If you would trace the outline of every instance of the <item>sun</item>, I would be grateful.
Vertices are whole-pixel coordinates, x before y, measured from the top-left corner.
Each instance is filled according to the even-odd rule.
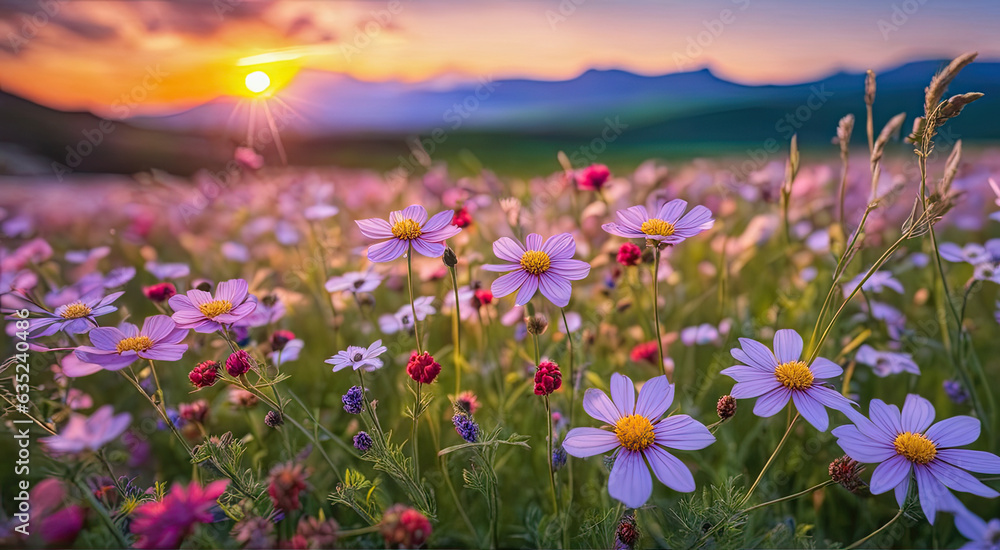
[[[255,71],[248,74],[245,79],[246,88],[250,91],[258,94],[267,90],[271,83],[270,77],[264,71]]]

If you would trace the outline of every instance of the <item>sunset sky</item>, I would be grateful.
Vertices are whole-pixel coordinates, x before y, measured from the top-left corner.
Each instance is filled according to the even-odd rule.
[[[105,115],[127,101],[131,114],[174,113],[222,95],[246,93],[242,81],[248,72],[263,68],[279,86],[303,69],[343,72],[360,79],[446,82],[483,75],[553,80],[571,78],[589,68],[620,68],[643,74],[663,74],[708,66],[721,77],[745,83],[785,83],[814,79],[842,69],[889,68],[911,60],[948,58],[965,51],[978,50],[982,59],[1000,59],[1000,2],[993,0],[959,1],[915,0],[843,0],[835,3],[782,0],[627,1],[571,0],[449,2],[413,0],[386,1],[240,0],[187,0],[174,2],[31,0],[0,1],[0,89],[64,111],[86,109]]]

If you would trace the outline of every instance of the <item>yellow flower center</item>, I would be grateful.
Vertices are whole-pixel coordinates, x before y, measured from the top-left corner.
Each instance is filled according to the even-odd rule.
[[[412,219],[404,219],[395,223],[392,228],[391,231],[394,237],[403,240],[412,240],[420,237],[422,233],[420,225]]]
[[[198,308],[202,314],[209,318],[213,318],[219,315],[229,313],[233,308],[232,303],[228,300],[214,300],[199,305]]]
[[[894,441],[894,445],[896,452],[911,461],[922,465],[926,465],[936,457],[937,451],[936,444],[922,434],[909,432],[905,432],[898,435]]]
[[[137,336],[135,337],[128,337],[119,341],[116,347],[118,354],[121,354],[126,351],[130,351],[141,352],[150,349],[155,343],[147,336]]]
[[[654,218],[646,221],[641,225],[640,230],[647,235],[669,236],[673,234],[675,230],[674,224],[663,220]]]
[[[628,450],[633,451],[643,451],[653,444],[655,437],[653,425],[649,419],[641,415],[630,415],[624,417],[615,424],[615,434],[623,447]]]
[[[86,305],[80,302],[78,302],[67,305],[60,315],[66,319],[78,319],[90,315],[92,310]]]
[[[550,268],[550,258],[545,252],[533,250],[528,250],[521,256],[520,265],[524,270],[533,275],[538,275],[546,271]]]
[[[792,390],[804,390],[811,387],[814,380],[814,376],[805,362],[799,361],[790,361],[779,365],[775,371],[775,377],[785,387]]]

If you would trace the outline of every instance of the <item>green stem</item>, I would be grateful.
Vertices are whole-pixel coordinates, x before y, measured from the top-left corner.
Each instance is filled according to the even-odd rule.
[[[449,472],[447,466],[448,455],[440,455],[440,462],[441,472],[450,493],[457,509],[465,524],[470,533],[471,533],[478,543],[479,537],[472,523],[460,501],[459,497],[455,489]]]
[[[799,492],[770,501],[752,506],[743,510],[743,513],[745,513],[758,509],[782,502],[795,499],[832,484],[836,482],[831,479]]]
[[[77,485],[91,506],[98,514],[109,530],[115,538],[120,548],[130,548],[131,546],[127,541],[124,535],[111,518],[108,512],[105,508],[96,498],[91,490],[81,481],[77,479]]]
[[[652,282],[653,296],[653,301],[652,305],[654,317],[654,336],[656,340],[658,351],[659,364],[668,380],[670,379],[664,360],[664,356],[661,332],[660,331],[660,326],[658,302],[658,275],[660,259],[660,244],[657,242],[654,249],[654,257]]]
[[[452,278],[455,301],[455,309],[453,313],[454,358],[455,368],[455,395],[458,396],[461,390],[461,375],[464,362],[461,353],[461,321],[457,273],[455,266],[449,266]]]
[[[753,484],[742,501],[744,505],[749,499],[767,471],[786,441],[792,430],[792,429],[800,415],[798,411],[790,422],[783,436],[767,461]]]
[[[416,382],[417,386],[415,396],[415,403],[412,418],[411,438],[412,442],[411,446],[414,469],[414,479],[419,481],[420,477],[418,439],[418,432],[419,422],[418,424],[420,406],[421,382]]]
[[[407,253],[407,282],[411,306],[413,328],[416,341],[417,354],[422,355],[422,345],[419,330],[419,326],[415,307],[412,274],[412,259],[413,251],[412,244],[410,244]]]
[[[551,494],[554,514],[557,521],[562,522],[558,501],[552,459],[553,429],[550,405],[548,396],[547,394],[544,398],[547,433],[547,453],[545,458],[548,466]]]
[[[852,550],[858,548],[866,542],[890,526],[901,517],[903,513],[903,509],[900,509],[892,519],[875,531],[845,548],[845,550]]]

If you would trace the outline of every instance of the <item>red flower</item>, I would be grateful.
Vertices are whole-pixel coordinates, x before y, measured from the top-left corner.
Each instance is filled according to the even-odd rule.
[[[154,302],[161,303],[176,295],[176,288],[172,283],[164,282],[142,288],[147,298]]]
[[[268,492],[275,509],[287,512],[297,510],[301,507],[299,493],[307,488],[305,480],[309,475],[301,464],[288,463],[278,464],[270,471]]]
[[[218,378],[218,374],[221,366],[215,361],[210,360],[198,364],[189,374],[189,379],[194,386],[198,388],[210,387],[215,384]]]
[[[406,368],[408,375],[414,380],[419,383],[428,384],[434,381],[441,369],[441,365],[435,361],[431,355],[427,352],[420,354],[413,352]]]
[[[472,219],[470,214],[466,208],[462,207],[454,213],[451,225],[461,228],[467,227],[472,224]]]
[[[428,518],[416,510],[401,504],[395,504],[385,511],[381,525],[381,532],[388,547],[397,548],[417,548],[423,546],[432,532],[432,527]]]
[[[641,362],[645,361],[655,365],[658,360],[658,348],[656,340],[638,344],[630,351],[630,359],[635,362]]]
[[[208,402],[204,398],[190,403],[182,403],[178,405],[178,413],[180,417],[189,422],[203,424],[206,417],[209,411]]]
[[[271,347],[273,351],[281,351],[287,343],[295,338],[295,334],[291,331],[281,329],[283,330],[276,330],[271,337]]]
[[[535,395],[549,395],[561,387],[562,380],[561,373],[557,364],[550,361],[542,361],[535,373],[534,380],[535,384],[534,391]]]
[[[494,297],[492,292],[488,289],[477,289],[474,293],[474,298],[473,303],[477,305],[477,307],[488,305],[493,301]]]
[[[576,182],[579,189],[584,190],[592,190],[599,191],[604,185],[610,177],[610,172],[607,166],[602,164],[594,164],[577,172],[576,177]]]
[[[642,255],[641,249],[636,244],[629,242],[625,242],[620,248],[617,254],[617,262],[624,266],[635,266],[640,262]]]
[[[249,371],[251,367],[251,356],[244,350],[238,350],[229,356],[226,361],[226,369],[229,374],[234,377],[238,377]]]

